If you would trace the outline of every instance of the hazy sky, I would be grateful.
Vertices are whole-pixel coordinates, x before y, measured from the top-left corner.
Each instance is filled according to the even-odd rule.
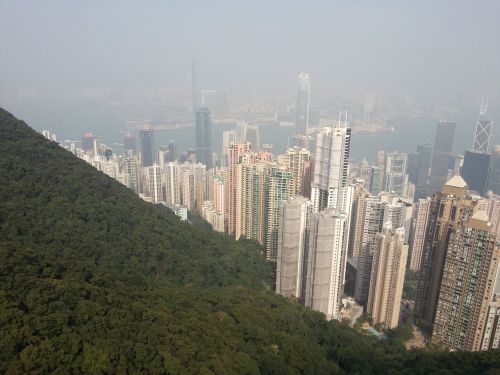
[[[301,2],[287,1],[53,1],[0,0],[0,90],[4,93],[23,88],[155,88],[174,85],[187,85],[191,60],[196,60],[203,86],[225,90],[229,92],[262,91],[281,92],[294,91],[297,74],[302,71],[310,73],[314,95],[362,94],[366,92],[400,94],[423,100],[468,100],[486,92],[500,99],[500,1],[305,1]]]

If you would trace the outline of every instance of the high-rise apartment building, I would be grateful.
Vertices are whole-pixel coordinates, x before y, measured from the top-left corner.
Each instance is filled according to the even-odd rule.
[[[154,161],[154,157],[153,134],[153,130],[149,127],[144,127],[139,130],[140,140],[141,138],[142,166],[144,167],[148,167],[153,165]]]
[[[409,268],[415,271],[419,271],[424,244],[430,210],[432,199],[428,197],[427,198],[419,199],[415,208],[412,223],[412,234],[410,242],[411,246]]]
[[[312,211],[312,203],[307,199],[300,196],[295,196],[281,203],[278,236],[277,264],[276,273],[276,293],[280,294],[286,297],[292,297],[302,300],[304,297],[308,245],[309,231],[309,222]]]
[[[129,155],[131,156],[125,156],[122,160],[122,167],[124,175],[126,175],[126,186],[132,190],[136,193],[139,193],[139,176],[137,162],[135,156]]]
[[[367,304],[367,312],[372,319],[374,325],[380,329],[385,330],[394,328],[398,325],[403,287],[407,261],[408,247],[404,242],[404,228],[399,228],[393,229],[392,223],[389,222],[384,224],[382,232],[376,235],[374,247],[375,247],[369,292]]]
[[[464,155],[464,159],[460,174],[467,183],[470,190],[478,192],[481,195],[485,195],[487,189],[490,170],[491,155],[490,154],[472,151],[466,151]]]
[[[415,315],[420,325],[431,330],[434,322],[439,293],[449,240],[449,235],[456,228],[468,220],[472,213],[476,202],[469,193],[467,183],[458,175],[454,175],[443,187],[441,193],[434,194],[430,203],[428,221],[423,249],[421,257],[420,271],[415,304]]]
[[[344,235],[347,222],[345,215],[337,212],[332,207],[311,216],[308,258],[305,297],[305,305],[325,314],[327,319],[335,319],[340,320],[340,310],[342,305],[342,301],[344,286],[344,279],[347,256],[344,245]]]
[[[500,237],[500,196],[492,193],[490,193],[485,197],[478,200],[477,206],[486,212],[489,218],[491,224],[491,228],[492,232],[496,234],[498,240]]]
[[[181,205],[180,188],[181,183],[180,178],[180,165],[176,162],[170,162],[165,165],[164,178],[165,187],[166,193],[166,203],[172,205]]]
[[[487,316],[493,293],[500,255],[500,245],[496,239],[496,235],[492,233],[487,214],[481,210],[476,210],[466,223],[460,224],[451,230],[449,236],[448,247],[445,258],[432,333],[432,343],[454,350],[469,351],[481,350],[484,330],[487,321]]]
[[[195,115],[196,137],[196,156],[197,162],[204,164],[208,169],[212,168],[212,127],[210,115],[210,112],[208,108],[198,108]]]
[[[294,147],[288,149],[285,155],[280,155],[278,163],[293,173],[293,195],[301,194],[303,186],[303,179],[304,175],[305,163],[309,161],[310,157],[310,153],[307,149],[303,148]]]
[[[276,261],[278,248],[278,234],[280,215],[280,210],[281,202],[284,201],[293,196],[293,176],[292,172],[282,167],[273,166],[270,172],[267,176],[266,184],[267,186],[267,216],[265,224],[267,224],[267,237],[265,245],[267,254],[267,260]]]
[[[500,293],[497,291],[493,296],[489,304],[486,319],[482,341],[481,350],[492,350],[500,348]]]
[[[237,206],[238,188],[240,183],[238,179],[238,164],[242,155],[250,152],[250,144],[246,143],[234,143],[230,145],[229,154],[228,178],[226,180],[228,181],[227,188],[227,198],[226,211],[228,234],[235,236],[236,234],[237,222],[237,218],[239,214],[237,210]]]
[[[365,220],[366,200],[372,196],[370,194],[363,185],[357,185],[354,191],[353,198],[353,202],[351,212],[350,226],[351,226],[349,234],[350,234],[348,250],[348,256],[358,259],[361,251],[363,235],[363,225]]]
[[[310,90],[310,82],[309,77],[307,73],[300,73],[298,79],[297,94],[295,110],[295,129],[294,134],[296,135],[300,134],[304,135],[307,134],[308,127],[309,121],[309,112]]]
[[[316,213],[326,208],[334,208],[338,211],[348,214],[350,209],[352,194],[352,187],[348,186],[349,155],[351,135],[351,129],[340,124],[335,127],[326,127],[317,135],[317,139],[313,180],[311,187],[311,198]]]
[[[152,203],[159,203],[164,201],[163,196],[163,189],[161,168],[158,165],[154,164],[151,166],[147,167],[147,175],[149,191],[149,195]]]
[[[432,194],[439,192],[445,183],[447,178],[454,138],[456,125],[455,122],[447,121],[440,121],[437,125],[431,166],[431,170],[429,180],[429,193]]]

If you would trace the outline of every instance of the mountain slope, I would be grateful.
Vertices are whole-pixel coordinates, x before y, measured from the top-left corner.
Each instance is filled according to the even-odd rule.
[[[260,249],[252,241],[235,241],[223,235],[197,229],[181,222],[166,208],[145,203],[129,190],[41,136],[5,111],[0,111],[0,312],[0,373],[132,373],[277,374],[310,373],[430,373],[447,369],[450,373],[485,372],[500,367],[499,352],[461,355],[407,351],[396,345],[378,342],[336,322],[326,322],[321,314],[306,309],[273,294],[269,289],[272,284],[272,270],[260,254]]]

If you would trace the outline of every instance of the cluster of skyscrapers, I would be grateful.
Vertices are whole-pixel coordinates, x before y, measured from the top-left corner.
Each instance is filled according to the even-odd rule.
[[[260,145],[258,126],[240,122],[234,130],[223,132],[223,148],[218,156],[212,148],[212,126],[210,110],[197,107],[198,100],[192,99],[196,134],[196,149],[178,157],[174,141],[155,150],[153,129],[145,126],[139,130],[140,150],[136,149],[135,136],[129,132],[124,135],[124,154],[118,156],[89,133],[84,135],[81,148],[67,146],[72,152],[130,188],[147,201],[167,205],[185,220],[190,211],[201,216],[217,231],[224,232],[236,238],[254,239],[261,244],[268,260],[276,265],[276,292],[325,314],[328,319],[342,319],[343,298],[350,294],[363,307],[377,329],[382,331],[394,328],[400,323],[403,289],[407,268],[419,273],[416,300],[404,302],[413,305],[417,324],[431,332],[433,344],[457,350],[481,350],[500,347],[500,284],[498,268],[500,253],[500,178],[500,149],[497,145],[490,155],[488,143],[492,125],[482,108],[472,149],[463,158],[452,156],[455,123],[446,120],[438,123],[434,145],[428,144],[419,145],[416,152],[410,153],[379,151],[376,162],[349,163],[352,133],[346,118],[319,129],[309,128],[310,83],[308,74],[299,75],[295,111],[295,145],[280,155],[273,156],[270,145]],[[55,141],[54,136],[47,132],[46,137]]]

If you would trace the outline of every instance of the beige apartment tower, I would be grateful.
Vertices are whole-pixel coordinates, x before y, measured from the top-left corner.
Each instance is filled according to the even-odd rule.
[[[372,269],[370,287],[367,305],[367,311],[373,320],[373,324],[381,330],[385,330],[395,328],[398,324],[408,251],[408,246],[404,244],[404,228],[392,229],[392,223],[386,223],[381,233],[377,234],[375,242],[375,250]]]

